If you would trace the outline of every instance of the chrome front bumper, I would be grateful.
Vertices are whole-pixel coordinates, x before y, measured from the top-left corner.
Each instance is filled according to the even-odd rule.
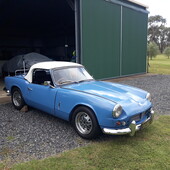
[[[132,122],[128,128],[120,129],[114,129],[104,128],[102,129],[103,133],[113,135],[120,135],[129,134],[130,136],[134,136],[135,132],[148,126],[153,122],[154,116],[154,112],[152,109],[151,114],[151,116],[141,124],[136,125],[136,121],[132,121]]]

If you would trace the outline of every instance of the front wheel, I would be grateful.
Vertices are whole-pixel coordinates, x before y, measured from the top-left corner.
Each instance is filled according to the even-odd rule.
[[[82,106],[82,107],[77,108],[74,112],[73,115],[72,119],[72,123],[75,129],[80,136],[84,138],[89,139],[97,137],[100,131],[100,126],[99,128],[98,122],[95,115],[93,111],[91,111],[91,109]]]
[[[12,91],[11,99],[14,106],[17,110],[21,110],[25,104],[24,100],[22,96],[22,94],[20,90],[21,89],[16,88],[15,87]]]

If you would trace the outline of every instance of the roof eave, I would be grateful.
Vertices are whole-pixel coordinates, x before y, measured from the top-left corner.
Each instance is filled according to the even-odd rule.
[[[146,5],[135,0],[126,0],[128,1],[141,6],[146,8],[147,9],[150,7]]]

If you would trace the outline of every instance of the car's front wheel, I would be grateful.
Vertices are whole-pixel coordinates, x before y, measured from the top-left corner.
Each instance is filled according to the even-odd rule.
[[[97,137],[100,132],[100,128],[98,124],[98,122],[94,113],[92,110],[86,107],[81,106],[81,107],[78,108],[74,111],[72,119],[72,123],[75,129],[80,136],[84,138],[89,139]]]
[[[16,88],[12,89],[11,99],[14,106],[17,110],[21,110],[25,104],[24,100],[22,96],[22,94],[20,90],[21,89],[14,87]]]

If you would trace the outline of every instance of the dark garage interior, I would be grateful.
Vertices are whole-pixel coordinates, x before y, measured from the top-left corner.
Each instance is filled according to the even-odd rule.
[[[83,64],[91,75],[92,75],[97,79],[102,79],[146,73],[146,60],[147,38],[147,28],[148,14],[147,7],[132,0],[51,0],[0,0],[0,76],[2,76],[1,68],[4,62],[17,55],[21,55],[35,52],[46,56],[52,59],[60,61],[71,61],[73,51],[76,51],[76,58],[74,55],[74,61]]]
[[[55,60],[61,61],[62,60],[67,61],[71,61],[72,53],[75,49],[75,21],[74,2],[71,0],[0,0],[0,58],[1,66],[4,60],[5,61],[17,55],[24,54],[31,52],[36,52],[44,55]]]

